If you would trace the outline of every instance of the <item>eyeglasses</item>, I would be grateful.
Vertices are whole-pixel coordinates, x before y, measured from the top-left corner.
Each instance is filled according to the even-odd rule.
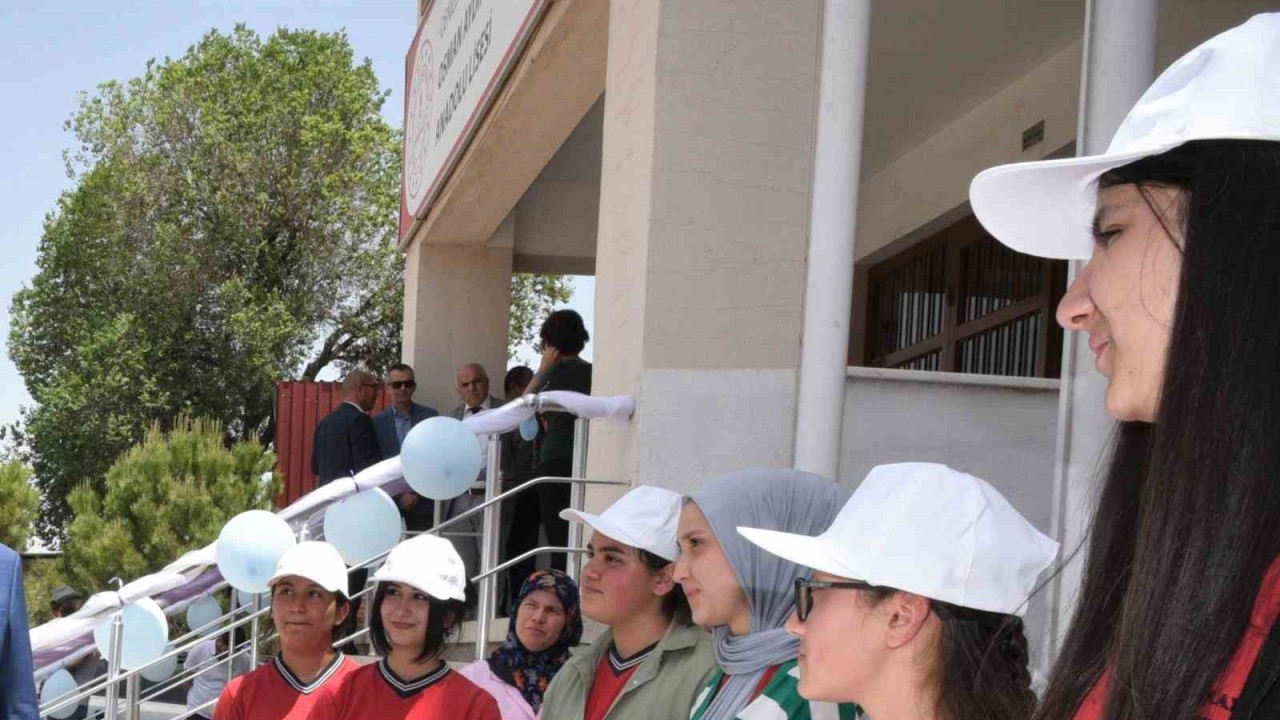
[[[804,622],[807,618],[813,606],[812,590],[817,589],[855,589],[870,590],[879,587],[868,583],[859,581],[831,582],[820,581],[803,578],[797,578],[794,583],[796,612],[799,621]]]
[[[392,381],[387,384],[394,390],[398,390],[404,388],[412,389],[416,387],[416,382],[413,380],[407,380],[403,381]]]

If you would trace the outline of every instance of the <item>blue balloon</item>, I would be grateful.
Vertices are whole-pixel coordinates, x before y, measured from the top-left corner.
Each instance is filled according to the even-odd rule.
[[[482,449],[475,434],[459,420],[437,416],[423,421],[410,430],[403,443],[400,456],[406,481],[419,494],[434,500],[447,500],[458,496],[467,490],[476,480],[480,470]]]
[[[402,520],[397,504],[386,492],[378,487],[353,495],[329,507],[325,512],[323,524],[324,540],[336,548],[346,565],[354,565],[389,551],[401,540]]]
[[[253,602],[255,597],[261,598],[260,609],[268,607],[270,600],[270,593],[249,593],[242,590],[236,590],[236,595],[237,605],[241,610],[247,614],[252,608]]]
[[[528,442],[532,442],[537,436],[539,428],[538,420],[535,413],[522,422],[519,427],[519,431],[521,438]]]
[[[189,630],[194,631],[212,623],[223,615],[223,610],[217,598],[207,595],[190,604],[186,611],[186,619]],[[220,625],[204,631],[205,634],[215,633]]]
[[[121,611],[122,619],[121,666],[126,669],[134,669],[144,666],[163,654],[168,643],[168,624],[167,619],[158,604],[150,598],[143,598],[125,606]],[[93,633],[96,646],[103,657],[110,659],[112,618],[108,616],[95,627]]]
[[[173,675],[177,668],[177,655],[172,655],[161,661],[147,666],[140,673],[143,678],[153,683],[159,683],[165,681]],[[164,649],[166,653],[173,650],[173,646],[169,646]]]
[[[220,532],[215,549],[216,563],[223,577],[232,587],[250,593],[262,593],[268,590],[268,580],[274,575],[279,558],[297,542],[288,524],[275,514],[262,510],[252,510],[240,514],[231,519]]]
[[[45,681],[40,693],[40,704],[43,705],[76,690],[78,686],[74,678],[67,669],[59,669]],[[77,710],[79,704],[70,704],[50,713],[48,717],[62,719],[71,717]]]

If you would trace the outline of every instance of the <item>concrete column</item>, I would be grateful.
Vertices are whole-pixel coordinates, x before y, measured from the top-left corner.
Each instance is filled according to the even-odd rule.
[[[501,397],[501,382],[505,372],[512,271],[512,222],[508,217],[487,246],[434,245],[416,242],[408,249],[406,261],[404,324],[402,342],[402,359],[414,367],[418,385],[415,400],[446,414],[460,402],[455,389],[455,369],[463,363],[479,362],[486,368],[491,380],[491,393]]]
[[[823,20],[819,104],[813,178],[809,245],[795,440],[795,467],[834,479],[838,477],[844,407],[854,269],[854,237],[856,224],[871,8],[869,0],[826,0]]]
[[[1087,4],[1077,145],[1078,155],[1102,154],[1126,114],[1154,79],[1158,0],[1090,0]],[[1067,333],[1064,342],[1055,473],[1054,531],[1063,548],[1064,557],[1084,542],[1098,484],[1105,469],[1106,454],[1115,424],[1105,413],[1106,379],[1097,373],[1086,340],[1076,333]],[[1047,639],[1051,657],[1055,655],[1070,621],[1082,575],[1084,555],[1083,549],[1057,578],[1052,589],[1052,618]],[[1069,269],[1069,281],[1084,265],[1074,261]]]
[[[746,466],[790,467],[793,460],[796,385],[803,309],[808,193],[811,180],[821,0],[614,0],[610,6],[595,310],[595,394],[631,394],[639,400],[636,419],[626,426],[593,423],[589,475],[689,490],[714,474]],[[588,505],[604,502],[611,494],[589,493]]]

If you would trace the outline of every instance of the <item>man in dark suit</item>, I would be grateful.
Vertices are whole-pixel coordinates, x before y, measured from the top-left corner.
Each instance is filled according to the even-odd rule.
[[[363,371],[353,371],[344,378],[341,389],[342,403],[319,423],[315,431],[312,455],[312,468],[320,486],[340,477],[349,477],[382,460],[382,455],[378,445],[373,421],[367,413],[376,405],[379,382],[370,374]]]
[[[0,544],[0,716],[8,720],[36,720],[39,716],[33,671],[33,667],[20,557],[7,546]]]
[[[451,417],[461,420],[481,411],[499,407],[504,403],[489,394],[490,381],[485,369],[479,363],[470,363],[460,367],[455,375],[456,388],[462,403],[452,411]],[[482,517],[478,514],[453,526],[443,533],[452,543],[462,559],[469,579],[480,573],[480,541],[479,534],[483,528]],[[452,518],[484,502],[484,490],[474,488],[444,503],[444,518]],[[472,610],[476,597],[469,582],[468,593],[469,614]],[[477,479],[483,482],[485,476],[483,471]],[[460,534],[449,537],[451,530]]]
[[[383,459],[399,455],[402,444],[410,429],[422,421],[438,415],[436,409],[415,403],[412,399],[416,385],[413,369],[408,364],[399,363],[389,368],[388,383],[392,392],[393,406],[373,417],[378,442]],[[408,529],[414,531],[428,530],[432,525],[434,518],[434,503],[409,490],[395,497]]]

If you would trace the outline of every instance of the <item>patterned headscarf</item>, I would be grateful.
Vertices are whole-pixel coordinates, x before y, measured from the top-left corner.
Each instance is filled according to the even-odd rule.
[[[569,648],[578,644],[584,631],[579,609],[579,590],[577,584],[563,572],[551,569],[534,571],[524,582],[512,603],[509,619],[509,630],[504,644],[489,657],[488,664],[495,675],[517,689],[536,714],[540,709],[544,693],[554,676],[570,658]],[[537,590],[546,590],[556,594],[564,608],[566,622],[559,638],[548,648],[539,652],[531,652],[522,645],[517,636],[517,618],[520,605],[527,596]]]

